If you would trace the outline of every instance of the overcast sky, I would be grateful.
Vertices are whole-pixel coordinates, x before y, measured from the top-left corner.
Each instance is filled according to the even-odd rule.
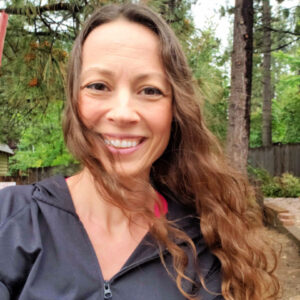
[[[209,26],[215,27],[216,31],[216,35],[221,39],[223,47],[226,47],[228,41],[228,37],[230,33],[233,29],[233,17],[231,21],[228,16],[221,18],[219,11],[221,6],[234,6],[235,0],[198,0],[197,4],[193,5],[192,9],[192,13],[195,21],[196,27],[203,30]],[[294,7],[300,4],[300,0],[285,0],[281,5],[284,7],[289,8]],[[277,2],[274,0],[270,0],[272,6],[277,6]]]
[[[233,27],[232,23],[233,18],[230,20],[228,16],[221,18],[219,11],[221,6],[234,6],[235,0],[198,0],[196,4],[192,6],[192,13],[194,17],[195,23],[197,28],[204,30],[208,27],[215,27],[217,37],[221,39],[223,47],[226,47],[228,41],[228,37]],[[300,4],[300,0],[284,0],[281,5],[287,8],[294,7]],[[0,0],[0,8],[5,7],[5,0]],[[277,6],[276,0],[270,0],[272,6]]]

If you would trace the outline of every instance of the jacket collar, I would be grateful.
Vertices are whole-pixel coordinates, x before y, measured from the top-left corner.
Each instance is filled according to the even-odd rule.
[[[63,176],[58,175],[43,180],[39,182],[32,184],[34,185],[33,194],[33,198],[38,201],[41,201],[50,205],[57,207],[57,208],[68,212],[72,214],[77,216],[73,202],[65,179]]]
[[[58,176],[54,176],[34,184],[33,197],[35,200],[43,202],[61,209],[70,213],[78,218],[65,178],[59,175]],[[200,235],[199,220],[196,216],[195,211],[187,207],[180,202],[178,197],[165,186],[158,184],[154,184],[155,188],[164,196],[168,203],[168,212],[166,216],[168,220],[174,221],[178,228],[185,231],[192,239]]]

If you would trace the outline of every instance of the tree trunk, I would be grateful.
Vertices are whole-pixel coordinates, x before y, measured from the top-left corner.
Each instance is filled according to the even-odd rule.
[[[246,175],[249,138],[250,120],[250,106],[251,94],[252,72],[253,35],[253,0],[235,0],[234,34],[231,73],[231,87],[229,103],[229,120],[227,138],[227,152],[230,157],[233,166]]]
[[[263,58],[263,113],[262,117],[263,121],[262,132],[262,140],[263,146],[270,146],[272,143],[272,112],[271,108],[272,104],[272,99],[271,76],[271,32],[269,29],[271,26],[271,18],[270,5],[269,0],[263,0],[263,47],[264,51]]]

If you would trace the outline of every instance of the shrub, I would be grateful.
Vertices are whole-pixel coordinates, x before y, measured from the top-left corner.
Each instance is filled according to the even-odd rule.
[[[300,197],[300,178],[296,177],[289,173],[285,173],[280,176],[272,177],[266,170],[258,168],[253,168],[252,166],[248,166],[248,172],[249,176],[252,182],[257,182],[261,190],[265,197]]]

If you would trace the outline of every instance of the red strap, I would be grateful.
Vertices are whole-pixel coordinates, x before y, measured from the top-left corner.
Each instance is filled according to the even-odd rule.
[[[157,194],[162,204],[163,210],[163,214],[166,214],[168,211],[168,204],[166,200],[161,194],[157,192]],[[155,204],[154,209],[155,216],[158,217],[160,216],[160,213],[159,208],[157,204]]]
[[[6,33],[6,29],[8,21],[8,13],[7,15],[4,11],[0,13],[0,67],[1,65],[2,55],[4,46],[4,42]]]

